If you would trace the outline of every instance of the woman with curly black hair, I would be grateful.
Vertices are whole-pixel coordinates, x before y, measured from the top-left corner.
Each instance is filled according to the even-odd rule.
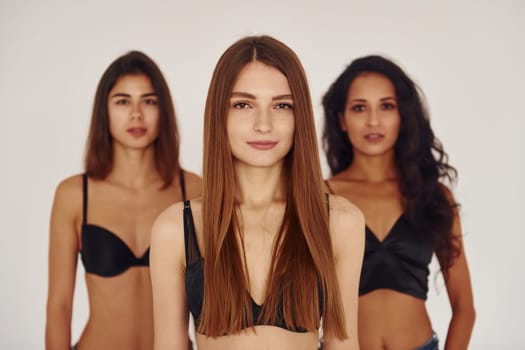
[[[454,181],[457,171],[448,164],[447,155],[432,131],[421,93],[413,81],[393,62],[380,56],[366,56],[353,61],[330,87],[323,99],[325,121],[323,144],[332,176],[326,183],[329,191],[347,198],[357,205],[364,214],[367,225],[365,251],[359,291],[359,340],[361,349],[438,349],[438,339],[432,327],[425,305],[428,289],[429,262],[435,252],[440,264],[452,309],[452,316],[445,343],[445,349],[467,349],[475,317],[471,284],[461,236],[461,230],[456,201],[442,180]]]

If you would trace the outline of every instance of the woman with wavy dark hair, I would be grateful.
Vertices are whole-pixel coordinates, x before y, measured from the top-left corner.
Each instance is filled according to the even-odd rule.
[[[452,316],[445,344],[445,349],[467,349],[475,317],[470,279],[462,241],[457,205],[449,189],[442,184],[442,180],[454,181],[456,170],[448,164],[446,154],[431,128],[428,114],[424,107],[422,94],[414,83],[397,64],[381,56],[366,56],[353,61],[330,87],[323,99],[325,121],[323,144],[332,176],[326,183],[329,191],[349,199],[363,211],[366,223],[365,253],[359,288],[359,340],[361,349],[438,349],[437,335],[433,331],[425,305],[428,288],[429,263],[435,252],[440,264],[452,308]]]
[[[358,281],[364,249],[364,220],[359,210],[344,198],[324,194],[311,100],[306,77],[299,59],[291,49],[281,42],[269,36],[257,36],[240,39],[226,50],[216,65],[209,88],[205,109],[204,136],[203,198],[173,205],[160,215],[153,227],[151,264],[155,323],[155,349],[184,349],[187,344],[187,322],[190,312],[195,320],[196,339],[199,350],[246,349],[317,350],[321,319],[327,349],[358,349],[357,330]]]
[[[89,301],[89,318],[76,346],[77,350],[127,349],[148,350],[153,349],[153,310],[149,269],[149,246],[152,223],[159,213],[174,202],[200,195],[202,184],[198,176],[182,169],[179,163],[179,140],[174,107],[167,83],[155,62],[141,52],[132,51],[114,60],[103,74],[97,87],[88,138],[84,173],[64,179],[57,187],[51,217],[49,253],[49,273],[46,330],[46,349],[69,349],[71,345],[71,318],[78,254],[85,268],[85,280]]]

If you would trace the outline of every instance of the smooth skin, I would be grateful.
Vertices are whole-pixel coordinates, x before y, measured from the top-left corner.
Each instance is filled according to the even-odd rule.
[[[290,150],[293,140],[295,122],[291,92],[286,77],[276,69],[256,61],[244,66],[233,88],[227,120],[227,135],[234,159],[237,190],[236,194],[243,220],[243,233],[251,296],[259,305],[264,302],[268,275],[272,257],[272,246],[284,214],[285,202],[283,183],[283,159]],[[185,291],[185,263],[183,217],[183,204],[177,203],[166,210],[155,222],[152,234],[151,257],[151,273],[153,289],[155,328],[155,350],[187,349],[187,328],[188,312]],[[346,325],[349,338],[344,342],[328,337],[326,349],[358,349],[357,334],[357,312],[358,284],[364,246],[364,218],[358,209],[342,197],[330,196],[330,229],[336,261],[337,274],[344,302]],[[199,350],[239,349],[280,349],[284,350],[317,349],[319,332],[297,333],[273,326],[258,326],[235,334],[213,338],[197,333],[196,339]],[[191,202],[199,249],[205,258],[202,228],[202,200],[198,199]],[[351,247],[349,252],[337,247]]]
[[[333,192],[350,200],[363,212],[368,227],[381,242],[385,239],[403,212],[402,199],[397,179],[397,173],[394,155],[394,146],[399,132],[400,120],[394,86],[388,78],[376,73],[363,73],[354,80],[349,89],[346,108],[340,117],[341,129],[346,131],[354,149],[354,159],[349,167],[329,180],[329,185]],[[361,350],[398,350],[413,349],[425,343],[432,335],[432,328],[424,300],[392,290],[380,289],[359,297],[359,339]],[[445,282],[452,310],[452,316],[444,349],[467,349],[475,318],[472,290],[465,252],[462,247],[460,256],[449,271],[449,277]],[[456,210],[452,231],[460,241],[462,236],[459,217]],[[452,202],[454,200],[450,191],[443,187]]]
[[[160,212],[181,198],[178,174],[169,188],[161,189],[163,182],[155,168],[153,142],[158,134],[159,114],[156,96],[149,78],[144,75],[125,75],[120,78],[110,92],[108,103],[110,122],[110,132],[113,138],[114,156],[113,171],[103,180],[88,179],[88,213],[87,222],[106,228],[116,235],[139,257],[143,255],[150,243],[150,233],[153,222]],[[89,318],[77,346],[78,350],[130,349],[139,350],[149,350],[153,348],[153,310],[149,267],[133,267],[114,277],[102,277],[86,272],[85,277],[89,300]],[[82,175],[76,175],[62,181],[57,187],[51,215],[49,253],[49,274],[46,331],[46,350],[69,350],[72,343],[71,334],[72,307],[78,258],[81,248],[82,200]],[[187,196],[191,198],[201,195],[201,179],[193,173],[185,172]]]

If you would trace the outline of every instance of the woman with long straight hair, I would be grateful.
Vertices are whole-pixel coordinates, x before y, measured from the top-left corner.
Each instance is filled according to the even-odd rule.
[[[422,94],[403,70],[392,61],[380,56],[366,56],[353,61],[330,87],[323,99],[325,118],[323,143],[332,175],[326,183],[330,193],[341,195],[356,204],[364,214],[366,222],[366,235],[365,252],[359,290],[359,342],[362,350],[391,349],[438,349],[438,339],[433,330],[425,305],[428,289],[429,264],[434,252],[439,260],[452,308],[452,317],[445,342],[445,349],[467,349],[475,317],[471,284],[463,245],[457,204],[443,180],[453,181],[457,172],[448,163],[446,154],[431,128],[428,114],[424,107]]]
[[[88,139],[84,173],[64,179],[57,187],[51,216],[49,254],[49,275],[46,330],[46,349],[67,350],[71,345],[71,328],[72,308],[77,262],[79,253],[86,272],[85,278],[89,300],[89,319],[76,346],[77,350],[127,349],[146,350],[153,349],[153,311],[149,267],[149,249],[151,228],[154,220],[160,212],[175,202],[201,195],[202,182],[198,176],[182,169],[179,163],[179,139],[174,109],[168,85],[157,65],[146,55],[136,50],[117,58],[106,70],[97,86]]]
[[[358,282],[364,246],[364,220],[358,209],[341,197],[326,195],[323,188],[311,100],[305,73],[295,53],[283,43],[269,36],[254,36],[240,39],[226,50],[217,63],[210,83],[205,110],[204,135],[203,198],[172,205],[156,221],[153,228],[151,264],[155,323],[155,349],[183,349],[187,343],[186,323],[191,312],[195,321],[197,346],[201,350],[230,349],[317,349],[319,330],[322,321],[326,349],[357,349],[357,310]]]

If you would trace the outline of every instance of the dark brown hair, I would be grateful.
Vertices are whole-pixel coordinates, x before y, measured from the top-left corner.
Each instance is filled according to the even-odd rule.
[[[85,161],[85,172],[91,177],[98,179],[103,179],[111,172],[113,164],[113,148],[112,139],[109,128],[108,97],[111,90],[119,78],[126,75],[144,75],[149,78],[158,98],[159,114],[159,134],[154,143],[154,150],[156,167],[164,182],[165,187],[169,186],[180,167],[179,162],[179,138],[175,112],[169,88],[160,70],[153,60],[143,53],[138,51],[132,51],[114,60],[103,74],[100,80],[96,91],[87,143]]]
[[[432,235],[436,253],[442,265],[444,277],[460,252],[459,243],[453,234],[452,228],[456,203],[451,203],[439,181],[445,179],[452,183],[456,177],[456,170],[448,164],[448,158],[440,141],[435,137],[430,124],[429,114],[425,108],[423,94],[417,86],[399,66],[384,57],[373,55],[355,59],[334,82],[323,97],[323,102],[325,122],[323,136],[323,147],[333,176],[344,170],[353,162],[353,147],[346,132],[341,129],[339,116],[345,109],[349,88],[356,77],[365,72],[379,73],[389,79],[394,86],[401,122],[399,133],[395,146],[395,159],[399,176],[400,189],[404,200],[404,208],[406,217],[423,232]]]
[[[282,305],[284,322],[289,329],[317,330],[322,316],[324,331],[340,338],[347,337],[342,303],[335,270],[335,265],[328,225],[327,204],[322,185],[322,180],[311,99],[305,73],[296,54],[283,43],[269,36],[254,36],[244,38],[234,43],[221,56],[215,68],[210,85],[205,110],[204,136],[203,197],[203,227],[205,254],[204,265],[204,301],[198,331],[212,337],[235,333],[254,324],[273,324],[278,321],[278,306]],[[278,70],[287,77],[294,101],[295,131],[293,144],[284,164],[286,196],[286,208],[281,228],[275,240],[272,263],[266,289],[266,297],[259,320],[253,320],[249,284],[242,248],[238,243],[239,230],[237,205],[235,201],[235,177],[231,152],[227,139],[226,120],[233,86],[242,68],[255,60]]]

